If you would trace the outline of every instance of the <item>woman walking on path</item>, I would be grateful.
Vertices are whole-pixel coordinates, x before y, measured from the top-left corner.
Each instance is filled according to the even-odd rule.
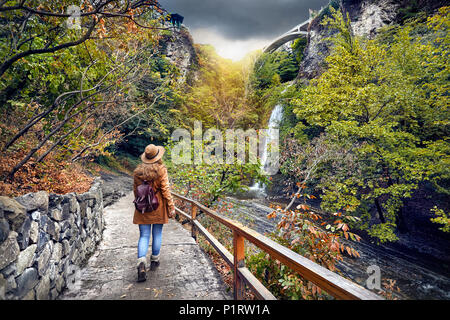
[[[145,148],[145,152],[141,156],[142,163],[134,170],[134,187],[133,187],[135,198],[138,194],[138,187],[145,182],[152,186],[159,203],[157,210],[142,213],[136,209],[134,213],[133,223],[139,225],[140,235],[138,246],[138,282],[146,281],[146,275],[147,261],[146,257],[149,245],[150,235],[152,233],[152,253],[150,261],[150,270],[154,270],[159,266],[160,248],[161,250],[163,224],[168,223],[168,219],[174,217],[175,213],[175,208],[170,191],[167,169],[162,161],[162,157],[165,152],[163,147],[150,144]]]

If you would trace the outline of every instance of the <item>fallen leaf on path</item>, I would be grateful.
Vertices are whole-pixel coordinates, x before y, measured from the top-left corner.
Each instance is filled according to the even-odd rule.
[[[162,293],[162,289],[157,290],[159,289],[153,289],[153,290],[155,293],[154,298],[158,297],[159,294]]]

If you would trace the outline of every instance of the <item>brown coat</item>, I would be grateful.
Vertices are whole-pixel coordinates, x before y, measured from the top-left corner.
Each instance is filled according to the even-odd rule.
[[[143,214],[135,209],[133,221],[134,224],[164,224],[168,223],[169,213],[170,211],[174,210],[174,205],[170,190],[167,169],[162,163],[149,164],[141,163],[134,171],[134,184],[133,188],[135,197],[136,195],[138,186],[143,183],[144,180],[153,181],[153,186],[159,201],[158,209],[152,212],[147,212]]]

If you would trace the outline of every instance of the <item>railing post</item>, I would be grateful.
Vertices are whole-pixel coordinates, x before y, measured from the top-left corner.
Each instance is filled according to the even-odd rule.
[[[238,272],[238,268],[246,266],[244,261],[245,257],[244,237],[234,230],[233,231],[233,238],[234,260],[234,300],[242,300],[244,296],[245,286],[243,279],[241,279]]]
[[[191,226],[191,235],[195,240],[197,243],[197,229],[194,223],[192,221]],[[191,205],[191,216],[194,221],[196,219],[197,211],[197,207],[193,202]]]

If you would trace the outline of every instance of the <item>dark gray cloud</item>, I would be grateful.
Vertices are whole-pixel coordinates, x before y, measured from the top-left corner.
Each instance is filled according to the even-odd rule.
[[[170,12],[174,13],[178,13],[185,17],[184,24],[188,27],[193,29],[204,28],[210,28],[220,34],[225,38],[237,40],[246,40],[258,38],[266,39],[275,37],[287,31],[292,27],[309,18],[309,9],[319,9],[327,4],[329,0],[211,0],[160,0],[161,5]]]

